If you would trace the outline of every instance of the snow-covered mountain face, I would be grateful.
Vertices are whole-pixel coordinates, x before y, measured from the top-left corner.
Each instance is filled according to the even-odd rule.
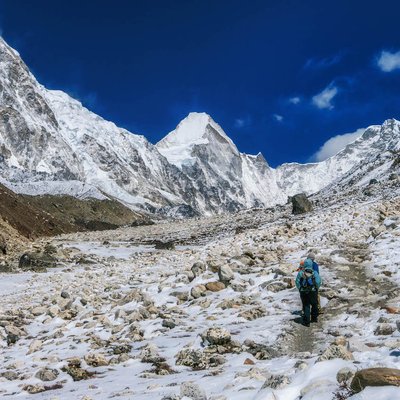
[[[152,209],[180,204],[188,204],[198,209],[190,181],[174,166],[170,163],[142,136],[132,134],[103,119],[85,108],[80,103],[61,91],[49,91],[38,83],[16,52],[0,38],[0,170],[1,180],[14,191],[30,194],[71,194],[77,196],[114,197],[129,205]]]
[[[185,215],[210,214],[285,203],[288,196],[301,192],[314,193],[340,179],[361,184],[367,175],[371,178],[376,168],[370,169],[370,165],[379,166],[376,170],[381,175],[388,170],[393,152],[399,151],[400,123],[391,119],[381,126],[372,126],[357,140],[335,156],[321,163],[309,164],[285,164],[275,169],[271,168],[261,154],[254,156],[241,153],[219,125],[205,113],[191,113],[177,127],[155,146],[142,137],[124,130],[94,114],[63,92],[48,90],[37,82],[17,53],[0,38],[0,181],[16,192],[31,194],[68,194],[80,197],[115,198],[129,206],[174,216]]]
[[[181,170],[184,174],[190,178],[197,191],[204,193],[209,202],[208,206],[222,208],[227,211],[236,211],[240,209],[258,206],[267,206],[287,201],[287,196],[279,189],[276,179],[274,170],[270,168],[261,154],[254,156],[241,153],[219,125],[214,122],[206,113],[191,113],[170,133],[156,145],[158,150],[173,164]]]
[[[269,206],[286,202],[288,197],[303,192],[310,194],[315,193],[333,182],[337,183],[341,178],[349,180],[355,174],[359,175],[363,165],[364,173],[356,179],[364,183],[375,177],[377,173],[381,175],[388,171],[394,154],[400,147],[400,121],[388,120],[381,126],[370,126],[362,136],[333,157],[319,163],[303,164],[291,163],[282,165],[275,169],[269,166],[262,155],[253,156],[241,153],[220,127],[206,114],[191,113],[179,126],[156,145],[158,149],[169,161],[180,169],[191,179],[196,189],[203,191],[210,187],[220,203],[227,204],[227,209],[232,210],[257,206]],[[387,161],[379,171],[375,168],[365,171],[376,159]]]

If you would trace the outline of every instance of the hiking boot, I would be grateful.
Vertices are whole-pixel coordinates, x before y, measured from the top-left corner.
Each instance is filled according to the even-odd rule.
[[[304,321],[303,320],[302,325],[306,327],[310,327],[310,322]]]
[[[311,323],[318,323],[318,318],[312,318],[311,321]]]

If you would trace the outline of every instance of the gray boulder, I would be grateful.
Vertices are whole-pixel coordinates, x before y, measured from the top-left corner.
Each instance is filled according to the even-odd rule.
[[[58,376],[59,375],[59,371],[55,369],[45,368],[44,368],[40,370],[34,376],[42,381],[51,381],[55,380]]]
[[[212,327],[214,328],[210,328],[201,335],[203,341],[207,341],[210,345],[224,345],[230,342],[231,340],[231,335],[226,329],[218,327]]]
[[[224,265],[219,267],[218,272],[219,280],[224,283],[228,283],[232,280],[234,279],[234,274],[231,268],[227,265]]]
[[[197,384],[193,382],[184,382],[180,387],[180,395],[183,397],[187,397],[193,400],[207,400],[207,396],[204,390],[200,388],[201,387]]]
[[[293,206],[292,213],[295,214],[300,214],[309,212],[313,210],[313,208],[312,204],[304,193],[303,193],[295,195],[291,198],[292,206]]]
[[[45,272],[48,268],[52,268],[56,267],[56,259],[50,255],[41,253],[30,253],[28,252],[23,254],[20,258],[19,263],[19,268],[26,270],[31,270],[37,272]]]

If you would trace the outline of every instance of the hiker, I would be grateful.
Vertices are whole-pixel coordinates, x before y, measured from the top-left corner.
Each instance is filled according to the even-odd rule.
[[[301,300],[303,305],[304,312],[303,321],[303,325],[310,326],[310,322],[318,322],[318,290],[321,284],[321,280],[318,272],[314,271],[312,261],[311,259],[307,258],[304,262],[304,270],[299,271],[296,280],[296,286],[300,293]]]
[[[315,254],[311,252],[309,252],[307,256],[307,258],[311,259],[313,268],[314,272],[315,270],[319,275],[319,266],[315,261]]]
[[[309,252],[307,256],[307,258],[309,258],[312,262],[314,272],[315,271],[319,274],[320,274],[319,267],[315,260],[315,255],[313,252]],[[320,315],[324,313],[323,308],[322,310],[320,299],[320,295],[318,291],[318,312]]]

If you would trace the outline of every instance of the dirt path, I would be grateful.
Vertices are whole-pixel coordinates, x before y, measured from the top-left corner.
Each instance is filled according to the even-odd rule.
[[[384,301],[381,295],[389,293],[397,287],[389,280],[379,281],[372,281],[366,272],[364,263],[369,259],[370,252],[366,243],[342,243],[337,250],[332,252],[329,258],[324,258],[321,264],[323,277],[323,269],[328,270],[334,274],[334,281],[326,280],[321,291],[321,296],[329,298],[329,302],[324,308],[324,312],[320,317],[318,323],[311,324],[310,328],[301,325],[302,318],[298,315],[294,319],[287,330],[283,333],[279,348],[281,354],[294,356],[299,353],[305,352],[316,353],[326,346],[329,340],[323,330],[329,326],[330,322],[343,313],[355,312],[354,307],[357,307],[356,312],[364,317],[369,315],[371,311],[381,306]],[[347,261],[341,264],[333,260],[333,256],[339,256]]]

